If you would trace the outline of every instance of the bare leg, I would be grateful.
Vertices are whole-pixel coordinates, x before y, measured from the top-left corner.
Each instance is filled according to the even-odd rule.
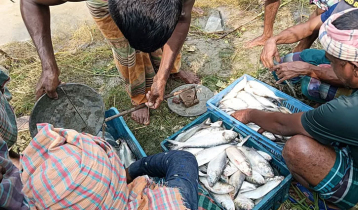
[[[311,138],[301,135],[297,135],[288,140],[283,150],[283,156],[286,162],[287,166],[295,179],[299,182],[304,186],[308,188],[309,184],[315,186],[319,184],[328,174],[334,165],[336,158],[336,153],[332,147],[323,145]]]
[[[251,48],[256,46],[260,46],[264,45],[267,40],[273,35],[273,26],[276,16],[280,4],[280,0],[266,0],[265,3],[265,8],[264,27],[264,31],[262,35],[252,40],[245,45],[245,48]]]
[[[313,43],[317,38],[319,33],[319,31],[314,31],[312,35],[301,40],[297,46],[293,49],[293,52],[300,52],[306,49],[310,48]],[[325,11],[317,7],[317,9],[310,15],[309,20],[310,20],[318,16],[324,12]]]

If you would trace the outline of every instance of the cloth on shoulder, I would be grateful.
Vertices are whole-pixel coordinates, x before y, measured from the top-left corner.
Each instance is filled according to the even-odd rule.
[[[332,22],[342,15],[351,11],[358,9],[358,8],[350,8],[352,9],[345,10],[339,13],[333,15],[321,26],[319,34],[319,38],[322,45],[325,51],[333,56],[343,60],[350,61],[358,61],[358,30],[340,30],[335,27]]]
[[[25,150],[21,158],[22,172],[22,179],[24,186],[23,191],[28,200],[29,205],[31,209],[136,209],[160,209],[156,206],[171,206],[171,209],[186,209],[183,203],[179,189],[158,186],[150,181],[150,179],[142,176],[135,179],[131,184],[127,185],[124,167],[115,151],[106,141],[91,135],[77,132],[73,130],[56,128],[49,124],[39,124],[38,127],[39,132],[29,145]]]

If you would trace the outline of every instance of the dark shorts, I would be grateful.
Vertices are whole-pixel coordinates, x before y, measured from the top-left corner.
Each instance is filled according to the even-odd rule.
[[[316,186],[311,188],[315,191],[319,193],[322,198],[334,204],[341,209],[352,209],[350,208],[358,209],[358,169],[357,165],[350,156],[348,151],[346,148],[340,149],[335,147],[336,155],[336,159],[335,163],[333,167],[327,176]]]

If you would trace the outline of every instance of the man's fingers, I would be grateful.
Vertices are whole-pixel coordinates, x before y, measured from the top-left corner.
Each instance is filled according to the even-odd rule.
[[[50,91],[46,91],[46,95],[47,94],[49,98],[54,99],[58,99],[58,95],[55,89],[54,91],[52,90]]]
[[[277,81],[276,84],[280,84],[286,80],[289,79],[288,77],[284,76],[284,77]]]
[[[257,132],[261,134],[266,131],[262,128],[260,128]]]

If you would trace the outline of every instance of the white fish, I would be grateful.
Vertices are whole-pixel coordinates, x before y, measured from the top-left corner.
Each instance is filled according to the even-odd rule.
[[[254,96],[256,100],[260,102],[261,104],[267,108],[272,108],[273,110],[277,110],[277,111],[279,110],[277,106],[269,100],[267,98],[260,96],[254,94],[253,96]]]
[[[282,107],[278,107],[278,110],[283,113],[290,114],[292,114],[292,112],[288,109],[286,107],[280,106]]]
[[[277,137],[276,139],[275,135],[267,131],[266,131],[262,133],[262,135],[273,141],[276,141]]]
[[[234,202],[236,209],[245,210],[249,210],[253,209],[255,205],[253,201],[250,199],[241,194],[238,194],[234,201]]]
[[[198,173],[199,177],[207,177],[208,175],[204,173],[199,170]]]
[[[256,186],[254,184],[244,181],[242,184],[242,185],[239,191],[239,194],[246,192],[251,191],[256,189]]]
[[[229,184],[235,187],[234,196],[236,196],[236,195],[239,191],[245,179],[245,175],[239,170],[233,174],[230,178],[229,180]]]
[[[265,160],[270,161],[272,160],[271,154],[270,156],[268,153],[261,151],[257,150],[257,151]]]
[[[216,194],[227,194],[234,191],[234,187],[226,183],[222,182],[217,182],[211,187],[210,187],[206,177],[199,177],[200,182],[204,185],[207,190]]]
[[[249,160],[254,171],[255,170],[256,171],[266,178],[269,177],[273,177],[274,175],[273,171],[269,163],[254,149],[243,146],[244,147],[238,147],[239,150],[243,152],[243,153]]]
[[[206,174],[207,172],[207,165],[203,165],[198,168],[199,170],[200,171]]]
[[[182,150],[185,151],[192,153],[194,155],[195,155],[201,151],[205,149],[203,148],[186,148]]]
[[[217,121],[215,122],[210,124],[210,127],[222,127],[223,123],[223,121]]]
[[[274,180],[270,181],[254,190],[242,193],[242,195],[246,196],[247,198],[254,199],[258,199],[264,196],[276,187],[282,182],[282,179],[276,179],[278,180]]]
[[[243,90],[247,83],[247,79],[246,76],[236,85],[235,86],[222,100],[230,99],[236,97],[237,93],[242,90]]]
[[[227,152],[223,151],[208,163],[207,171],[208,177],[207,177],[210,188],[211,187],[218,181],[223,171],[223,170],[227,163],[227,158],[226,153]]]
[[[245,125],[249,126],[248,127],[257,132],[260,128],[259,126],[253,123],[249,123]]]
[[[229,184],[229,177],[222,175],[221,176],[219,180],[221,181]]]
[[[170,149],[176,150],[182,148],[206,148],[223,144],[228,143],[237,137],[239,135],[234,131],[229,130],[226,130],[222,131],[215,131],[211,132],[206,135],[201,135],[194,138],[189,142],[180,142],[169,140],[167,141],[172,144],[174,145],[170,147],[172,148]]]
[[[262,84],[256,81],[253,80],[249,81],[248,82],[249,86],[254,89],[253,91],[255,95],[258,95],[264,97],[269,97],[274,99],[280,102],[285,101],[283,100],[287,100],[286,99],[276,96],[274,92],[269,89],[269,88]]]
[[[190,142],[194,140],[195,141],[198,137],[199,135],[203,136],[215,131],[222,131],[226,129],[222,127],[218,127],[214,126],[216,127],[211,127],[203,129],[202,129],[196,133],[189,139],[185,142]]]
[[[132,163],[136,161],[135,155],[133,154],[125,140],[123,140],[121,141],[120,150],[120,158],[124,163],[124,164],[127,169]]]
[[[223,174],[225,176],[230,176],[232,175],[239,170],[230,160],[224,169]]]
[[[260,199],[256,199],[254,202],[256,207],[256,205],[257,205],[261,202],[263,198],[258,198]]]
[[[252,170],[250,162],[247,158],[242,151],[240,151],[237,147],[233,146],[226,149],[226,153],[230,160],[239,170],[245,174],[245,175],[250,176],[252,175]]]
[[[186,141],[198,131],[202,129],[202,128],[209,127],[209,125],[206,125],[206,122],[208,121],[204,121],[203,123],[196,125],[181,133],[175,138],[175,141],[181,142],[185,142]]]
[[[236,98],[240,99],[245,102],[248,106],[247,108],[257,109],[262,110],[265,108],[260,102],[256,100],[254,96],[251,95],[251,94],[244,91],[240,91],[237,95]]]
[[[220,109],[222,108],[236,110],[236,111],[238,110],[247,109],[249,106],[246,102],[239,98],[232,98],[230,99],[229,99],[222,101],[219,107]]]
[[[231,195],[226,194],[222,195],[213,193],[210,193],[216,202],[220,204],[225,210],[235,210],[235,207],[234,202],[230,196]]]
[[[264,179],[266,180],[266,182],[277,180],[281,180],[281,181],[285,179],[285,177],[283,176],[275,176],[272,178],[268,178]]]
[[[209,162],[219,154],[227,148],[231,146],[233,146],[229,144],[224,144],[226,145],[222,145],[205,149],[201,151],[196,155],[196,159],[198,163],[198,166],[201,166]]]
[[[246,176],[245,179],[247,181],[254,184],[258,184],[261,185],[266,183],[266,181],[262,175],[254,170],[252,170],[252,175],[250,176]]]

